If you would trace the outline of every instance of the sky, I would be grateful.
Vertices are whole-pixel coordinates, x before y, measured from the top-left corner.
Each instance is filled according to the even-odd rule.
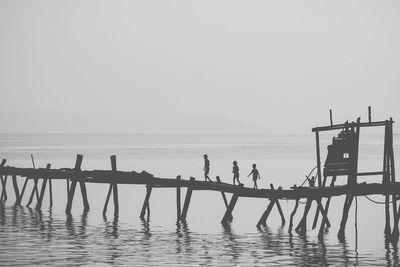
[[[84,1],[40,1],[0,0],[0,6],[0,133],[309,133],[312,127],[329,124],[329,109],[333,110],[334,123],[356,120],[359,115],[366,121],[368,106],[372,106],[373,120],[383,120],[391,117],[400,121],[400,1],[215,1],[117,1],[88,0]],[[395,124],[395,132],[400,132],[399,124]]]

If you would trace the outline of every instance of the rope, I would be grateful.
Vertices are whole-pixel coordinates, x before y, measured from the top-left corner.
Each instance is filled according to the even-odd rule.
[[[386,202],[381,202],[374,200],[370,198],[366,195],[363,195],[365,198],[372,202],[376,204],[386,204]],[[394,201],[390,201],[388,202],[389,204],[393,202]]]
[[[302,187],[303,186],[313,172],[318,166],[319,165],[316,166],[310,171],[308,175],[306,175],[306,177],[302,184],[299,186]]]

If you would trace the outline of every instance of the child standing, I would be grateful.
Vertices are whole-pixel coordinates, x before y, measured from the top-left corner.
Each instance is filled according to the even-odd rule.
[[[233,185],[235,185],[235,182],[237,179],[238,185],[240,185],[239,176],[239,168],[237,164],[237,161],[233,161],[233,172],[232,170],[233,176]]]
[[[260,179],[260,175],[257,169],[256,168],[256,164],[253,164],[252,166],[253,168],[249,175],[248,174],[248,178],[251,174],[253,179],[254,184],[253,189],[258,189],[257,182],[257,178]]]

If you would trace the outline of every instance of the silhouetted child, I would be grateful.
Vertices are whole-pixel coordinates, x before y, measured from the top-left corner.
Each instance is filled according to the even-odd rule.
[[[260,175],[257,169],[256,168],[256,164],[253,164],[252,166],[253,168],[249,175],[248,174],[248,178],[251,174],[253,179],[254,185],[253,189],[254,187],[254,189],[258,189],[257,182],[257,178],[260,179]]]
[[[235,185],[235,181],[237,180],[239,186],[240,183],[239,178],[239,168],[237,164],[237,161],[233,161],[233,172],[232,170],[233,176],[233,185]]]
[[[203,170],[204,170],[205,181],[209,180],[211,183],[211,180],[208,175],[209,174],[210,166],[210,162],[209,162],[207,154],[204,155],[204,160],[205,162]]]

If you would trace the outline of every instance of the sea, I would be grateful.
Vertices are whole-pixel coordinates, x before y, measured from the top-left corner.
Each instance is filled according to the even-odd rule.
[[[328,216],[331,224],[322,238],[318,238],[319,220],[317,229],[312,230],[312,224],[316,204],[312,205],[307,222],[306,234],[288,233],[289,216],[294,206],[293,200],[279,200],[287,223],[282,225],[278,210],[274,207],[267,221],[267,227],[256,228],[256,224],[269,203],[268,199],[239,198],[233,213],[233,223],[223,226],[221,220],[225,211],[225,205],[220,192],[208,191],[193,191],[186,223],[176,221],[176,188],[153,188],[150,200],[150,217],[143,221],[139,217],[146,191],[144,185],[118,185],[120,217],[114,219],[112,200],[105,218],[102,214],[109,184],[87,184],[90,212],[84,212],[79,185],[76,192],[71,215],[66,215],[67,189],[65,180],[53,180],[53,207],[49,206],[49,197],[46,193],[41,211],[35,209],[35,199],[30,207],[26,207],[34,182],[29,180],[21,206],[16,206],[10,177],[6,187],[8,199],[0,205],[0,266],[7,266],[176,266],[399,266],[398,243],[386,240],[384,236],[385,216],[382,195],[358,196],[351,207],[344,240],[337,237],[344,200],[344,196],[332,198]],[[254,162],[260,174],[259,188],[269,188],[270,184],[288,189],[295,184],[299,187],[316,164],[316,152],[315,135],[311,132],[302,134],[224,135],[90,134],[0,134],[0,158],[7,159],[8,166],[44,168],[49,162],[52,168],[74,168],[77,153],[83,155],[82,170],[111,170],[110,156],[116,155],[118,170],[140,172],[144,170],[160,178],[175,178],[178,174],[184,179],[204,180],[203,171],[203,155],[207,154],[210,161],[210,177],[213,181],[218,174],[225,183],[232,183],[232,161],[237,160],[240,171],[240,179],[245,187],[253,187],[252,179],[247,177]],[[383,131],[366,134],[361,133],[358,171],[381,171],[383,164]],[[321,162],[325,161],[328,146],[337,132],[322,132],[320,136]],[[396,134],[393,141],[397,174],[399,164],[396,156],[400,151],[400,138]],[[382,176],[359,177],[358,182],[381,183]],[[302,200],[293,221],[296,227],[303,213],[305,200]],[[338,177],[337,184],[346,184],[346,177]],[[20,190],[25,179],[17,178]],[[182,203],[187,190],[182,189]]]

